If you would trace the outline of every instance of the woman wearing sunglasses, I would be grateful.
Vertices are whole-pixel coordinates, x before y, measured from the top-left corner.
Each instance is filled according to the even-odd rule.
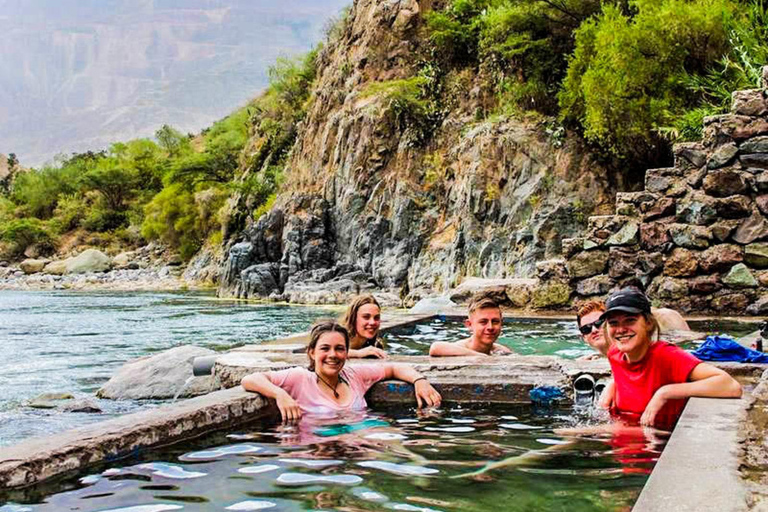
[[[266,397],[275,399],[284,422],[298,420],[305,413],[323,414],[343,411],[364,409],[367,405],[364,395],[379,380],[396,379],[413,384],[418,406],[438,407],[442,398],[426,379],[409,365],[392,363],[361,364],[350,367],[344,366],[349,357],[350,337],[345,327],[333,321],[325,321],[317,324],[312,328],[307,353],[309,360],[308,368],[295,367],[284,370],[250,374],[242,379],[241,384],[245,390],[256,392]]]

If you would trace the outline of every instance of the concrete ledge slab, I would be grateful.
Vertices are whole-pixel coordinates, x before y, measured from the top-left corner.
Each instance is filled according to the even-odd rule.
[[[714,399],[694,398],[690,399],[673,433],[633,509],[634,512],[696,512],[706,510],[722,512],[743,511],[747,509],[747,491],[739,473],[740,453],[739,425],[746,420],[746,409],[750,400],[744,397],[740,399]]]
[[[24,487],[67,472],[79,470],[91,464],[123,458],[145,448],[166,445],[200,436],[209,432],[242,424],[270,413],[267,401],[260,396],[234,388],[187,400],[177,404],[132,414],[52,436],[31,439],[10,447],[0,448],[0,488],[11,488]]]

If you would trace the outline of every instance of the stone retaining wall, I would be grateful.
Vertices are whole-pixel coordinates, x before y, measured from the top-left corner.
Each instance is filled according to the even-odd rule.
[[[644,191],[617,194],[616,214],[590,217],[587,236],[563,240],[564,259],[540,262],[537,267],[542,290],[557,298],[569,297],[576,304],[591,297],[605,295],[633,278],[641,279],[654,303],[675,307],[685,313],[750,314],[759,316],[768,312],[768,92],[768,68],[763,69],[763,88],[734,92],[731,113],[705,118],[703,139],[699,142],[674,145],[675,167],[647,170]]]

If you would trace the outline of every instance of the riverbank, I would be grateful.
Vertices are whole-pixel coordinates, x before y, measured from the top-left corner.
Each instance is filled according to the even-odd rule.
[[[182,277],[183,270],[179,267],[162,266],[153,268],[112,270],[107,272],[67,275],[58,275],[38,273],[29,275],[17,268],[9,267],[0,269],[0,290],[34,291],[39,290],[112,291],[177,291],[192,290],[199,291],[212,289],[210,284],[187,280]]]

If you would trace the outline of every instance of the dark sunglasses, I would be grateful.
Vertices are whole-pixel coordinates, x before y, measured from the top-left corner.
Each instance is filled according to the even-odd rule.
[[[594,322],[580,326],[579,330],[582,335],[589,335],[592,331],[593,328],[598,329],[598,331],[603,324],[605,319],[599,319]]]

